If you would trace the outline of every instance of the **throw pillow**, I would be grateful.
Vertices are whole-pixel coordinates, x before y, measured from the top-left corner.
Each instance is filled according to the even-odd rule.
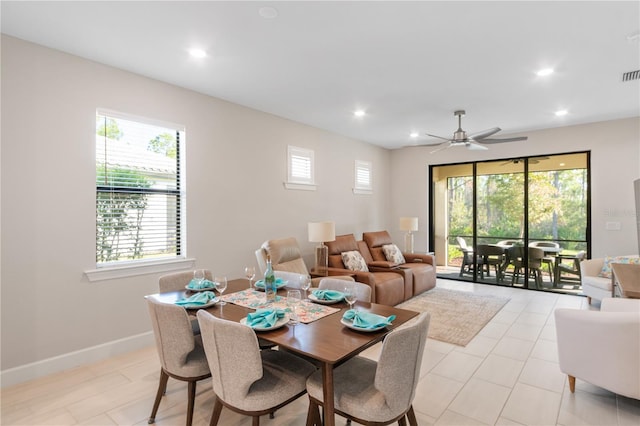
[[[360,271],[367,272],[369,271],[366,263],[364,259],[359,251],[349,251],[341,253],[341,256],[344,264],[347,269],[354,271]]]
[[[406,263],[405,259],[400,250],[395,244],[382,245],[382,249],[385,256],[386,260],[395,264],[402,264]]]
[[[605,256],[603,266],[598,276],[606,278],[612,278],[611,263],[636,264],[640,264],[640,257],[630,256]]]

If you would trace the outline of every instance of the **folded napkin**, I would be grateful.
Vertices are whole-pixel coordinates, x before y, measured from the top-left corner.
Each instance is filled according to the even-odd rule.
[[[312,293],[316,298],[320,300],[337,301],[342,300],[344,297],[344,293],[340,292],[341,291],[329,290],[321,290],[317,289],[319,290],[314,290]]]
[[[180,299],[174,303],[182,306],[190,306],[188,305],[196,306],[200,306],[205,305],[215,298],[215,293],[211,291],[205,291],[193,295],[187,298]]]
[[[396,317],[397,316],[393,315],[386,317],[368,312],[352,310],[348,310],[344,313],[343,318],[347,320],[351,320],[354,326],[360,328],[371,329],[380,328],[391,324]]]
[[[287,283],[281,278],[276,278],[275,281],[277,287],[280,287]],[[258,280],[255,285],[256,285],[257,288],[264,288],[265,284],[264,285],[264,280]]]
[[[193,290],[197,290],[215,287],[215,283],[209,280],[204,280],[200,283],[199,283],[194,279],[192,279],[187,286],[187,288]]]
[[[249,313],[247,316],[247,325],[258,328],[264,328],[273,327],[279,319],[284,317],[285,313],[283,309],[268,309],[264,308],[262,309],[258,309],[253,313]]]

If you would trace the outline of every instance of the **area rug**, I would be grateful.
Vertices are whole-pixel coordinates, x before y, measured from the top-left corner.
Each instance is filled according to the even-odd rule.
[[[431,316],[428,334],[429,338],[465,347],[473,338],[502,308],[510,299],[502,297],[477,295],[473,293],[439,288],[435,288],[398,305],[399,308],[421,312],[429,312]]]

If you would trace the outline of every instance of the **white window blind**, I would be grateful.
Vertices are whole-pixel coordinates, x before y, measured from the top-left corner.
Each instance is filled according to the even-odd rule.
[[[288,146],[288,174],[287,183],[294,184],[313,185],[315,184],[314,171],[314,151],[312,150],[292,146]]]
[[[98,111],[96,123],[96,263],[98,267],[111,265],[123,262],[135,262],[178,258],[181,254],[181,219],[180,142],[184,137],[184,128],[175,125],[158,123],[113,112]]]
[[[372,189],[372,163],[367,161],[355,160],[355,180],[354,193],[371,193]]]

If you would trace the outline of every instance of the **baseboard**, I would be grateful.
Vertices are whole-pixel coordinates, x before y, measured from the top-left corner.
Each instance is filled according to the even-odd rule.
[[[4,370],[0,372],[0,388],[3,388],[83,365],[92,363],[106,359],[110,357],[140,349],[154,344],[154,339],[152,331],[117,340],[61,355],[32,363]]]

